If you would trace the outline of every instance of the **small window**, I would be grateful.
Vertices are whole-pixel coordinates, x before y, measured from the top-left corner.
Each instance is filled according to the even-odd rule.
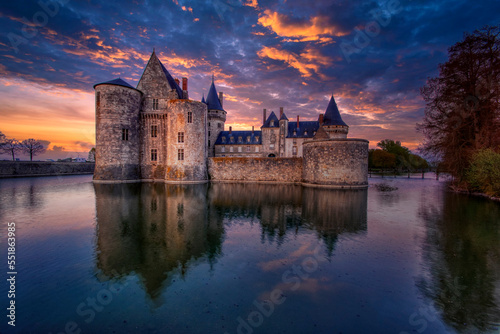
[[[271,127],[274,126],[274,121],[272,121],[274,120],[270,121],[270,125]]]
[[[233,146],[230,146],[229,150],[230,149],[229,153],[230,152],[233,152]]]
[[[208,139],[208,145],[210,148],[211,143],[210,139],[209,141]]]
[[[304,136],[307,136],[307,131],[308,130],[304,131]]]
[[[234,137],[230,137],[230,143],[234,143]]]
[[[242,147],[240,146],[238,146],[238,152],[242,152]]]
[[[292,152],[293,156],[296,156],[297,154],[297,146],[293,146]]]
[[[222,146],[221,148],[221,152],[224,153],[225,151],[225,146]]]
[[[226,137],[223,136],[222,139],[222,143],[226,143]]]
[[[178,132],[178,143],[184,143],[184,132]]]
[[[192,123],[193,121],[193,117],[192,112],[188,112],[187,117],[187,121],[188,123]]]
[[[240,135],[238,138],[238,143],[242,143],[242,138]]]
[[[159,109],[158,106],[158,99],[153,99],[153,110],[157,110]]]
[[[211,131],[208,131],[208,136],[212,135],[211,134]]]
[[[209,128],[211,125],[211,123],[209,121],[208,124]]]
[[[255,136],[256,143],[257,142],[259,141],[259,136]]]
[[[246,146],[246,152],[250,152],[250,146]]]
[[[317,135],[316,134],[316,131],[313,131],[313,136]]]
[[[293,134],[295,137],[297,135],[296,131],[294,131]]]
[[[184,149],[178,149],[178,160],[180,161],[184,160]]]
[[[274,144],[270,144],[269,148],[270,146],[270,149],[274,149]]]
[[[247,143],[250,143],[251,141],[251,137],[249,136],[247,136]]]
[[[256,146],[255,148],[255,152],[257,152],[258,154],[259,150],[259,146]]]
[[[129,130],[127,129],[122,129],[122,140],[127,141],[128,141],[129,137]]]
[[[151,128],[151,137],[157,137],[158,127],[157,125],[152,125]]]
[[[222,127],[222,123],[217,123],[218,128],[221,128]]]
[[[157,149],[151,149],[151,161],[157,161]]]

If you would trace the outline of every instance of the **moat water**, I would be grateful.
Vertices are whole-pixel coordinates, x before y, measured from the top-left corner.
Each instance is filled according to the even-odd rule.
[[[0,179],[0,267],[3,282],[0,293],[0,333],[407,333],[500,333],[500,205],[491,201],[449,193],[444,182],[429,179],[371,179],[368,190],[331,190],[279,185],[223,184],[179,186],[160,184],[93,184],[89,176]],[[15,328],[8,325],[7,224],[13,222],[16,227]],[[399,189],[387,192],[379,191],[375,185],[384,182]]]

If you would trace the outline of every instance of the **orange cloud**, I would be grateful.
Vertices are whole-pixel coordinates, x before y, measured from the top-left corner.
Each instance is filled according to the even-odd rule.
[[[321,35],[336,36],[343,36],[348,34],[348,32],[341,31],[337,26],[330,24],[328,16],[321,16],[311,17],[309,21],[298,22],[293,20],[284,14],[282,14],[269,10],[265,10],[263,14],[261,14],[258,20],[259,24],[272,30],[280,37],[288,37],[287,41],[296,42],[309,41],[332,42],[332,39]]]
[[[258,1],[256,0],[248,0],[242,5],[252,7],[257,9],[258,7]]]
[[[332,60],[328,57],[323,55],[316,49],[312,48],[308,48],[299,55],[292,52],[274,47],[268,47],[264,47],[257,53],[260,58],[270,58],[270,59],[282,61],[291,67],[296,68],[304,77],[309,77],[314,73],[320,73],[321,66],[329,66],[332,64]]]

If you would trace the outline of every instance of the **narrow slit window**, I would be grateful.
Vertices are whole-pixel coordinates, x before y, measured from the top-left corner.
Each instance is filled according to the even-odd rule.
[[[184,132],[178,132],[178,143],[184,143]]]
[[[129,137],[129,130],[127,129],[122,129],[122,140],[127,141],[128,141]]]
[[[157,149],[151,149],[151,161],[157,161],[158,159]]]
[[[193,117],[192,112],[188,112],[187,117],[187,121],[188,123],[192,123],[193,121]]]
[[[156,138],[158,133],[158,126],[156,125],[152,125],[151,128],[151,137],[152,137]]]

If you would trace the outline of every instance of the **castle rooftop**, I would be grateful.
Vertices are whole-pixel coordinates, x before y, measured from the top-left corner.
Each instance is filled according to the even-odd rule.
[[[333,95],[332,95],[324,116],[323,121],[323,125],[331,125],[348,126],[342,119]]]
[[[116,79],[105,82],[100,83],[93,85],[94,90],[96,86],[105,84],[108,85],[112,85],[121,86],[129,88],[136,89],[136,88],[132,86],[125,81],[120,78],[116,78]]]

